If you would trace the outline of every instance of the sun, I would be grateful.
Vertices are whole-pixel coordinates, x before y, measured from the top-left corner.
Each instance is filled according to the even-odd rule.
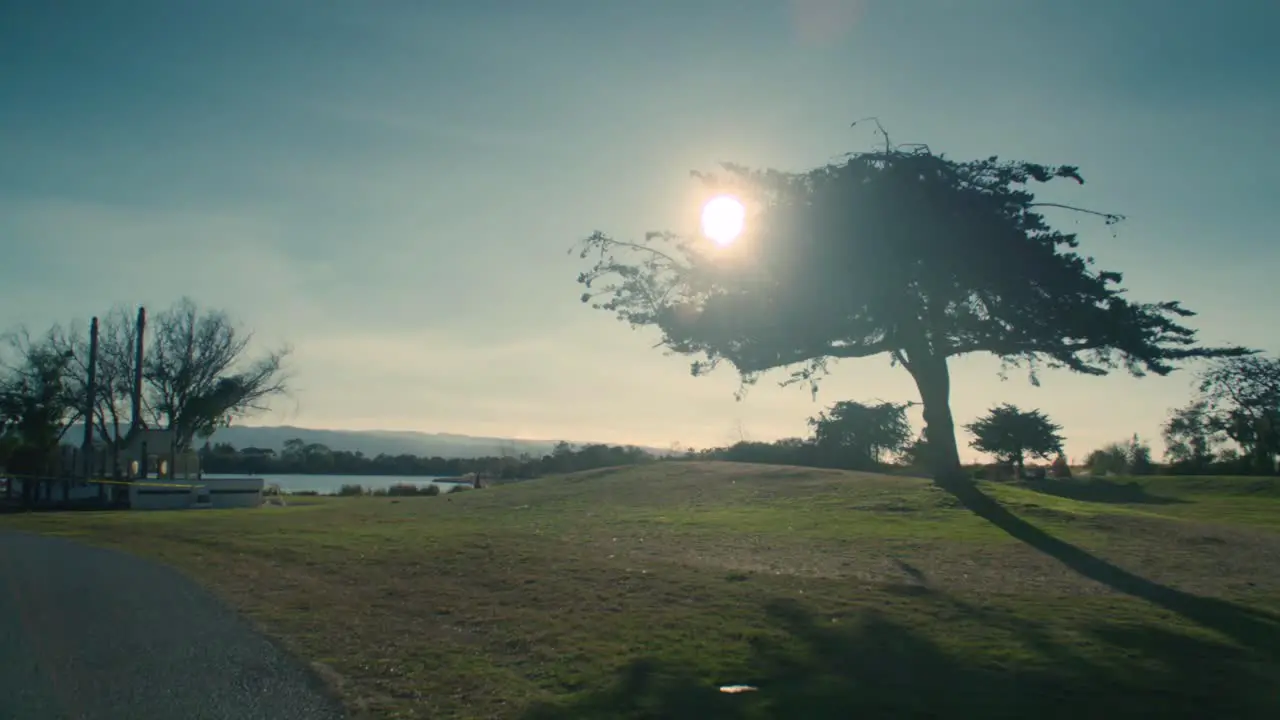
[[[701,225],[703,234],[721,246],[729,245],[743,232],[745,219],[745,207],[741,201],[730,195],[719,195],[711,199],[704,204],[701,215]]]

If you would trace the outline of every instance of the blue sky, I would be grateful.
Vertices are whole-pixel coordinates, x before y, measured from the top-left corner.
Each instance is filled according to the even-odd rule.
[[[732,371],[694,380],[685,360],[650,349],[654,339],[580,305],[569,244],[598,228],[623,237],[656,228],[686,229],[698,202],[687,172],[725,160],[800,171],[875,141],[850,121],[878,115],[897,141],[922,141],[955,157],[1000,156],[1082,166],[1087,185],[1057,190],[1051,198],[1129,215],[1114,235],[1098,223],[1079,221],[1084,251],[1125,275],[1135,298],[1184,300],[1207,342],[1238,342],[1277,351],[1280,251],[1271,221],[1280,175],[1279,47],[1272,41],[1280,6],[1266,1],[1034,3],[1028,0],[745,0],[352,2],[143,0],[112,2],[0,3],[0,327],[82,319],[121,303],[161,308],[183,294],[232,312],[264,342],[294,346],[296,396],[254,422],[694,445],[801,434],[805,418],[838,399],[917,399],[910,377],[881,358],[841,363],[818,397],[763,382],[737,403]],[[975,357],[954,362],[954,410],[963,423],[998,401],[1040,407],[1064,424],[1072,457],[1135,432],[1154,438],[1166,412],[1189,397],[1189,374],[1141,380],[1049,374],[1038,389],[1016,376],[1001,382],[994,359]]]

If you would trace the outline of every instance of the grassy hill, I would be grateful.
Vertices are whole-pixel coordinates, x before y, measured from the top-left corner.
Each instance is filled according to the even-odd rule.
[[[121,546],[179,565],[220,593],[316,666],[359,717],[580,718],[1122,717],[1280,717],[1280,481],[1248,478],[1170,478],[979,487],[987,494],[954,495],[923,480],[803,468],[675,462],[623,469],[602,470],[435,498],[353,498],[253,511],[34,515],[1,522]],[[718,687],[751,684],[756,692],[725,694]]]

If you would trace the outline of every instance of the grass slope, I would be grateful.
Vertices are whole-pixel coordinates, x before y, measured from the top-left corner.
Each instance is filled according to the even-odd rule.
[[[124,547],[178,565],[214,589],[319,668],[358,717],[581,718],[1120,717],[1280,717],[1280,482],[1241,478],[1151,478],[1140,481],[982,487],[992,499],[954,496],[920,479],[730,463],[674,463],[597,471],[436,498],[356,498],[250,511],[36,515],[3,519],[6,525]],[[715,688],[740,682],[760,691],[730,696]]]

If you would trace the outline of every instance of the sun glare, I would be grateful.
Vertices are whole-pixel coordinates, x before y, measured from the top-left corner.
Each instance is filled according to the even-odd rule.
[[[745,219],[745,208],[741,201],[731,195],[720,195],[709,200],[703,207],[701,215],[701,225],[704,235],[723,247],[731,243],[743,232]]]

